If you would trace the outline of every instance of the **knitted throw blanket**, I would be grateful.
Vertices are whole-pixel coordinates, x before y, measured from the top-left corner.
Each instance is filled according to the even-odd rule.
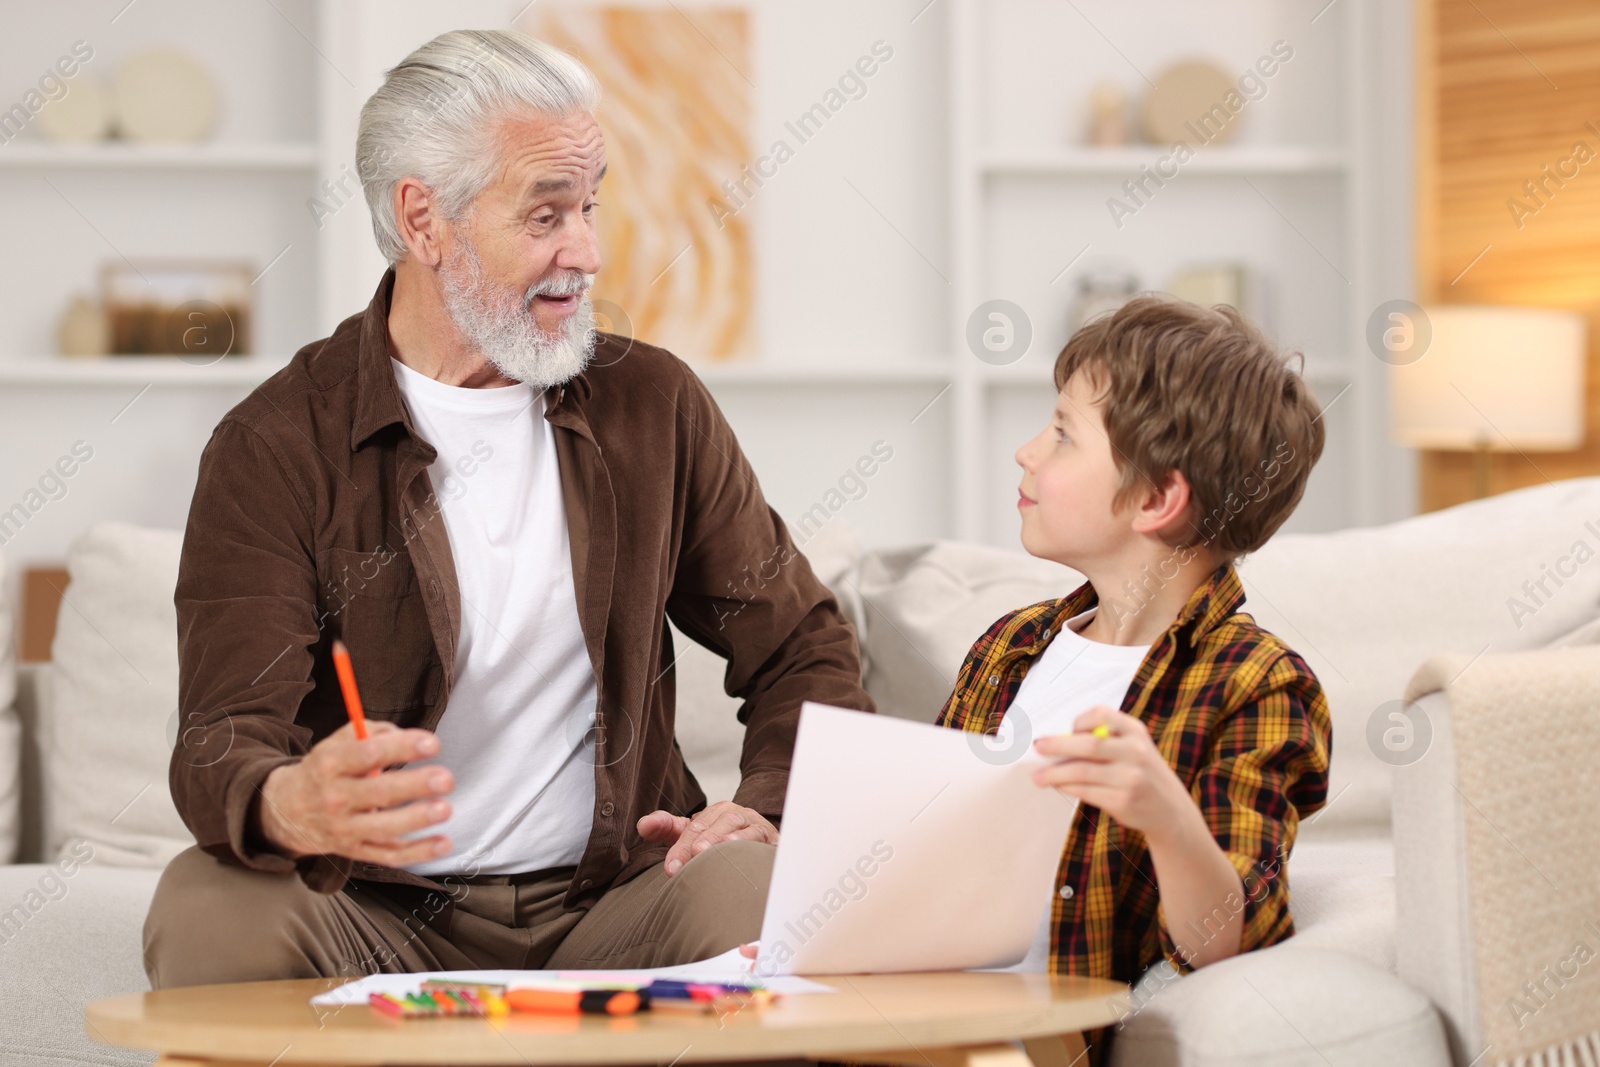
[[[1457,757],[1456,788],[1460,794],[1470,910],[1469,930],[1484,1048],[1466,1050],[1481,1065],[1600,1066],[1600,648],[1590,646],[1488,656],[1441,655],[1426,661],[1407,686],[1408,702],[1441,688],[1449,695]]]

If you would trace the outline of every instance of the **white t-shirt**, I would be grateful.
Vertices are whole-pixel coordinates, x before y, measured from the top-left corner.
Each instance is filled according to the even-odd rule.
[[[1122,646],[1088,640],[1078,633],[1095,615],[1097,606],[1068,620],[1066,626],[1052,638],[1029,670],[1001,720],[1000,735],[1015,738],[1011,732],[1024,727],[1031,739],[1072,731],[1075,717],[1097,705],[1120,709],[1127,690],[1150,646]],[[1047,973],[1051,928],[1052,898],[1047,898],[1034,940],[1025,958],[1015,965],[987,970],[1032,973]]]
[[[525,384],[485,389],[445,385],[391,358],[400,391],[418,432],[438,451],[428,472],[448,534],[460,593],[461,626],[452,691],[437,730],[441,753],[418,763],[449,766],[455,777],[451,818],[423,832],[449,834],[453,853],[407,867],[418,874],[472,873],[505,874],[578,864],[590,838],[595,798],[593,723],[598,690],[578,618],[567,526],[552,426],[544,417],[548,397]]]

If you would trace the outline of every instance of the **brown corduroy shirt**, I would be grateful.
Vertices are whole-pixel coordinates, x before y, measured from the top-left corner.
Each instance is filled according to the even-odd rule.
[[[445,714],[455,671],[461,610],[452,555],[475,547],[451,544],[427,472],[437,453],[414,429],[394,379],[387,322],[395,272],[388,270],[366,311],[344,320],[329,338],[310,344],[222,419],[202,454],[176,588],[182,728],[170,767],[171,796],[199,845],[213,855],[263,871],[300,874],[313,889],[335,893],[351,878],[440,889],[435,879],[331,855],[293,860],[268,848],[257,832],[255,805],[265,777],[347,722],[331,660],[332,639],[346,641],[369,717],[432,730]],[[692,815],[707,803],[674,739],[674,652],[665,619],[728,660],[724,688],[744,702],[736,715],[746,729],[735,801],[777,821],[781,815],[802,699],[876,711],[861,684],[857,636],[769,506],[732,432],[703,384],[683,362],[662,349],[602,332],[590,368],[556,391],[545,417],[553,426],[571,549],[578,616],[599,689],[595,803],[589,840],[563,903],[570,907],[662,861],[669,846],[643,841],[635,823],[652,810]]]

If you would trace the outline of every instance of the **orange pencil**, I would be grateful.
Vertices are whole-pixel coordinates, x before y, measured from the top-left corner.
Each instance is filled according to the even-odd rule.
[[[358,740],[366,740],[368,736],[363,708],[347,647],[340,639],[334,639],[332,647],[332,651],[336,673],[338,678],[345,707],[353,728],[353,732]],[[370,773],[371,777],[380,774],[380,768],[375,768]]]

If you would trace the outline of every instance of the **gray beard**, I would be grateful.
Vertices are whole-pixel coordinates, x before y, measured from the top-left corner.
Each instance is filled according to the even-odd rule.
[[[461,254],[441,262],[442,296],[451,319],[463,336],[505,376],[539,389],[565,384],[584,370],[592,358],[596,337],[593,308],[586,277],[571,271],[535,285],[524,294],[510,293],[483,276],[481,262],[470,242],[463,240]],[[583,291],[576,308],[564,321],[559,333],[551,336],[539,327],[529,305],[536,294],[563,295],[579,289]]]

